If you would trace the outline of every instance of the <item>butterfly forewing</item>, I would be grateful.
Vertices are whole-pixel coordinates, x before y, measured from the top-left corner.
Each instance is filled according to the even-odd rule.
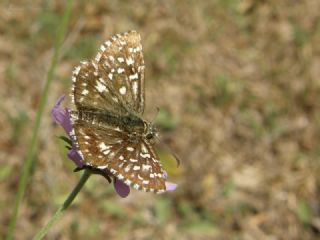
[[[101,46],[96,56],[92,61],[84,62],[73,71],[73,86],[72,95],[77,110],[72,112],[74,132],[73,137],[86,165],[110,172],[125,183],[137,189],[147,191],[164,192],[166,188],[164,174],[159,159],[154,150],[150,140],[145,137],[145,123],[140,117],[144,110],[144,63],[139,34],[134,31],[115,35]]]
[[[144,63],[142,51],[142,47],[140,41],[140,35],[134,31],[115,35],[104,43],[101,46],[95,58],[102,78],[108,81],[108,85],[113,91],[117,93],[119,97],[125,104],[128,108],[128,111],[132,111],[133,113],[142,114],[144,110]]]
[[[111,89],[107,81],[101,78],[100,74],[98,72],[98,66],[92,61],[88,62],[84,60],[73,72],[73,83],[72,96],[75,104],[78,111],[94,112],[98,111],[102,112],[107,111],[111,113],[118,114],[126,114],[127,110],[122,102],[120,102],[119,98],[115,92]]]

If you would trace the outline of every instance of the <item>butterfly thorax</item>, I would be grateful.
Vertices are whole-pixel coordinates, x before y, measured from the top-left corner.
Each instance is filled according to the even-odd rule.
[[[132,114],[129,114],[125,116],[120,116],[116,114],[108,112],[102,112],[95,110],[96,111],[86,109],[82,109],[77,111],[77,118],[91,123],[91,124],[110,127],[111,125],[115,129],[120,129],[128,133],[129,137],[133,142],[138,139],[143,138],[149,140],[153,140],[158,134],[157,130],[153,123],[150,123]]]

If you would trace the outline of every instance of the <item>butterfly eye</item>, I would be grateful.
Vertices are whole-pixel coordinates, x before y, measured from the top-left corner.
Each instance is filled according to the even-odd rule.
[[[153,133],[149,133],[146,135],[146,139],[150,140],[150,139],[154,138],[154,134]]]

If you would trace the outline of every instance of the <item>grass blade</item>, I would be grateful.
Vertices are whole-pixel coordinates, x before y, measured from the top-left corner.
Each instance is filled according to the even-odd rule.
[[[43,91],[38,108],[34,126],[31,140],[27,150],[26,159],[24,162],[22,169],[21,177],[19,181],[18,189],[13,210],[9,225],[7,234],[6,239],[9,240],[13,239],[13,235],[16,224],[18,211],[24,195],[30,173],[31,167],[33,163],[34,156],[37,144],[40,125],[42,117],[47,101],[48,94],[49,90],[53,77],[56,66],[58,62],[60,50],[64,39],[71,11],[72,0],[67,0],[66,5],[61,22],[57,33],[57,37],[55,43],[54,52],[49,70],[47,76]]]
[[[90,172],[89,170],[85,170],[80,180],[74,189],[70,194],[66,200],[63,204],[56,212],[44,227],[37,233],[33,239],[34,240],[39,240],[43,238],[48,232],[53,225],[59,220],[63,213],[63,211],[67,209],[68,207],[73,201],[86,182],[90,176]]]

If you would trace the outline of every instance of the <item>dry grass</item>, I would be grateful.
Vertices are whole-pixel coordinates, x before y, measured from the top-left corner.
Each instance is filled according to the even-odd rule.
[[[63,132],[52,123],[49,112],[58,96],[69,91],[72,68],[81,60],[93,57],[100,43],[114,33],[134,29],[141,32],[146,65],[147,118],[152,119],[157,106],[162,109],[158,121],[163,130],[162,138],[182,159],[181,168],[176,170],[167,151],[160,152],[171,176],[179,185],[178,191],[160,196],[133,191],[127,199],[120,199],[103,178],[92,177],[72,206],[49,234],[48,239],[293,239],[318,239],[320,235],[320,147],[319,143],[320,67],[320,4],[319,0],[291,1],[216,0],[208,1],[107,1],[97,0],[90,4],[80,0],[74,6],[68,36],[51,91],[46,117],[43,121],[36,162],[19,217],[15,239],[29,239],[45,223],[76,183],[79,176],[72,172],[73,166],[66,158],[62,143],[55,137]],[[0,236],[5,235],[28,142],[30,137],[39,98],[52,52],[53,39],[63,6],[63,1],[26,1],[0,3],[0,165],[0,213]]]

